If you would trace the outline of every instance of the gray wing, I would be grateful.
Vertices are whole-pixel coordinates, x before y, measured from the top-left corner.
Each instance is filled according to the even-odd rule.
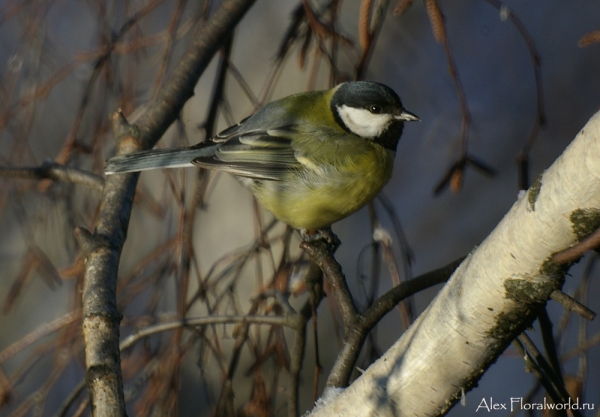
[[[303,167],[296,158],[292,140],[296,130],[294,123],[289,114],[279,106],[273,106],[272,102],[255,114],[237,124],[226,129],[215,136],[211,141],[217,144],[215,152],[211,155],[197,157],[192,160],[192,164],[205,168],[227,172],[236,175],[256,179],[280,181],[286,172]]]
[[[256,179],[280,181],[284,174],[292,169],[299,169],[301,165],[295,156],[295,152],[292,146],[291,131],[282,128],[275,130],[246,132],[241,135],[234,134],[229,136],[224,142],[218,144],[214,153],[209,156],[201,156],[193,159],[192,164],[205,168],[227,172],[236,175]],[[215,142],[220,138],[216,137]]]

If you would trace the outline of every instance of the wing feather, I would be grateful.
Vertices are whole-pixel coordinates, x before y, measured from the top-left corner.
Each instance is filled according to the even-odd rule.
[[[216,135],[211,141],[216,144],[215,152],[210,155],[200,155],[192,160],[192,164],[203,167],[228,172],[235,175],[256,179],[279,181],[291,170],[297,170],[303,166],[296,157],[293,140],[297,130],[296,120],[290,113],[287,106],[283,105],[279,102],[273,102],[265,106],[255,114],[228,128]]]
[[[256,179],[277,181],[282,179],[287,171],[301,167],[301,163],[297,160],[292,142],[293,127],[285,126],[263,130],[252,130],[242,131],[243,126],[239,125],[228,129],[217,136],[215,142],[224,141],[219,143],[214,154],[209,156],[201,156],[192,160],[192,164],[202,167],[231,173],[235,175]]]

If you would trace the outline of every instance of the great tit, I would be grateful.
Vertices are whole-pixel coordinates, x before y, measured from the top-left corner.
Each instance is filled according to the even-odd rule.
[[[397,94],[390,88],[380,83],[359,81],[343,83],[330,90],[295,94],[267,104],[257,112],[239,123],[224,130],[211,139],[190,147],[152,150],[117,156],[108,160],[104,172],[108,174],[162,168],[196,166],[231,173],[250,189],[261,205],[281,221],[301,231],[303,236],[324,228],[358,210],[372,200],[390,179],[396,150],[405,122],[420,120],[417,116],[405,110]]]

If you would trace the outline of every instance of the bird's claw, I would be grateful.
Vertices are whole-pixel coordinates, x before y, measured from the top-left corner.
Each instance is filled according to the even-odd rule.
[[[302,238],[304,242],[309,243],[319,241],[324,241],[331,246],[333,253],[341,245],[341,241],[335,234],[330,227],[314,230],[300,229],[299,231]]]

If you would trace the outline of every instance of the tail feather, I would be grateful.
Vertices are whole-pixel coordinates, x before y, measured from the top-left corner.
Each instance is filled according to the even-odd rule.
[[[162,168],[189,167],[194,165],[190,162],[195,158],[208,156],[214,154],[214,146],[205,146],[201,147],[191,147],[147,150],[129,154],[120,155],[110,158],[107,162],[105,168],[105,174],[108,175],[118,173],[132,172]]]

